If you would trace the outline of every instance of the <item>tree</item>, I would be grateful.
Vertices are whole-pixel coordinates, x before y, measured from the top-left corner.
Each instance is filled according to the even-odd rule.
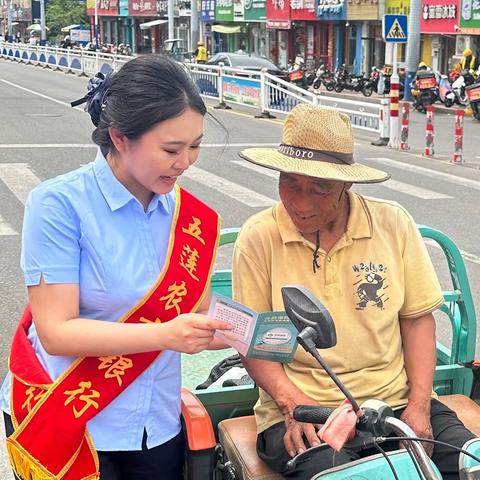
[[[89,19],[86,13],[86,7],[85,2],[77,0],[49,0],[46,12],[46,23],[50,30],[50,34],[53,38],[60,34],[63,27],[74,24],[89,25]]]

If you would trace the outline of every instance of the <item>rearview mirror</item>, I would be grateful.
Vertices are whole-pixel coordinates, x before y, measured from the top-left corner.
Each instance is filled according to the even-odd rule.
[[[323,304],[310,292],[306,288],[295,285],[291,285],[280,288],[286,313],[299,332],[301,332],[307,327],[311,327],[315,332],[312,339],[317,349],[327,349],[335,346],[337,342],[335,325],[329,312]]]

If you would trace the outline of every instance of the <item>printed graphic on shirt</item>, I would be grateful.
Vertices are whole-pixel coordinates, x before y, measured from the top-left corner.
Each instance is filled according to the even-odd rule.
[[[355,293],[359,300],[356,305],[356,310],[363,310],[370,306],[383,310],[385,304],[389,299],[386,291],[388,287],[386,271],[388,270],[386,265],[382,264],[377,264],[371,262],[362,262],[351,266],[355,274],[355,283],[354,281]]]

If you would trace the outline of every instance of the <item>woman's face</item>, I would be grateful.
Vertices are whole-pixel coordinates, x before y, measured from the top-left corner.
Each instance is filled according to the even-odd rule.
[[[138,139],[134,140],[124,138],[121,148],[115,156],[113,170],[119,180],[137,197],[143,197],[145,193],[164,194],[170,192],[178,179],[198,158],[200,144],[203,136],[203,115],[193,109],[188,109],[177,117],[162,122],[156,125]]]

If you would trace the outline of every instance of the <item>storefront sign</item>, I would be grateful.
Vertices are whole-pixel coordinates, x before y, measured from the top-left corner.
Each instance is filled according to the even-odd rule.
[[[457,9],[456,5],[431,5],[423,4],[422,9],[422,17],[424,21],[431,20],[436,20],[455,19],[457,14]]]
[[[290,5],[289,0],[267,0],[267,21],[280,20],[290,20]],[[274,27],[267,27],[270,28],[276,28]]]
[[[379,20],[378,4],[378,0],[348,0],[347,13],[347,20]]]
[[[244,1],[242,0],[234,0],[233,8],[234,20],[235,21],[243,21],[244,19]]]
[[[290,30],[291,28],[291,22],[288,20],[282,21],[284,20],[269,20],[267,19],[266,23],[266,27],[270,29],[285,30]]]
[[[311,20],[316,20],[316,7],[315,0],[290,0],[291,18],[293,20],[304,20],[308,21]]]
[[[458,33],[458,24],[459,6],[458,1],[454,0],[427,0],[422,0],[421,11],[421,32],[424,33],[450,34],[454,34]]]
[[[480,29],[480,2],[473,0],[462,0],[461,6],[460,23],[460,27],[462,27],[462,33],[480,33],[477,31],[473,31],[470,29]]]
[[[232,22],[234,18],[234,7],[233,0],[216,0],[215,11],[215,20],[217,21]]]
[[[214,21],[215,17],[215,0],[201,0],[201,20],[207,22],[209,22]]]
[[[129,0],[129,15],[131,16],[138,17],[136,16],[143,17],[147,16],[156,17],[157,15],[157,5],[155,0]]]
[[[408,15],[410,12],[410,0],[386,0],[385,7],[385,14],[399,14]]]
[[[346,13],[345,4],[344,0],[318,0],[317,7],[317,18],[323,20],[346,20]]]
[[[97,4],[97,12],[98,16],[118,16],[118,0],[96,0]],[[91,16],[95,14],[95,0],[87,0],[87,15]]]
[[[244,7],[244,14],[245,20],[250,21],[265,21],[267,17],[266,10],[266,0],[245,0]]]
[[[129,15],[128,8],[128,0],[119,0],[119,15],[125,17]]]
[[[161,17],[167,17],[168,13],[168,0],[158,0],[156,1],[157,11],[157,15]]]

